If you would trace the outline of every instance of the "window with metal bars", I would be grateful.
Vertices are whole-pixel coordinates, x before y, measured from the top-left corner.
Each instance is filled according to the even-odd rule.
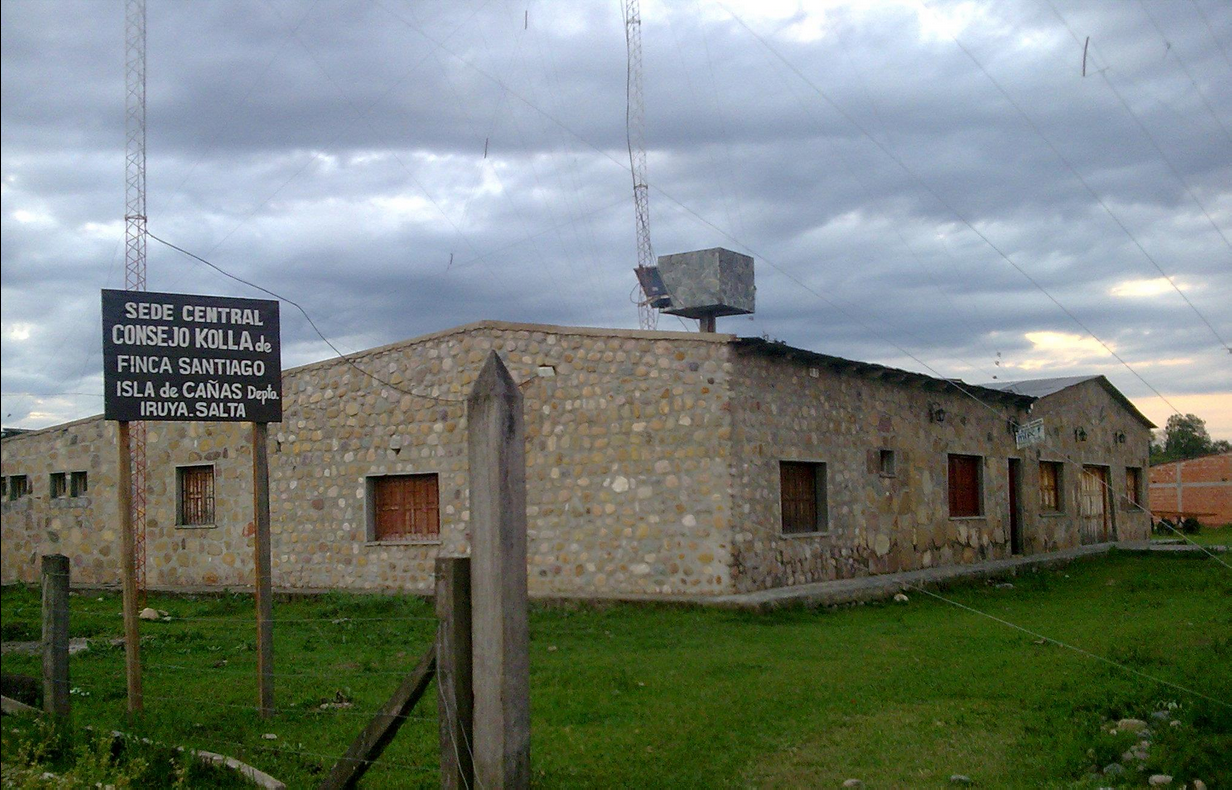
[[[209,526],[215,524],[215,491],[214,468],[211,464],[200,466],[186,466],[177,468],[177,524],[181,526]]]
[[[948,458],[948,488],[949,514],[951,518],[976,517],[982,515],[981,468],[981,460],[980,456],[950,454]]]
[[[49,485],[49,490],[50,498],[55,499],[67,496],[67,477],[66,473],[60,472],[50,474]]]
[[[1063,503],[1061,482],[1062,478],[1062,464],[1058,462],[1050,462],[1046,461],[1040,463],[1039,473],[1040,495],[1040,506],[1042,512],[1061,512]]]
[[[88,491],[88,473],[84,471],[71,472],[70,479],[70,497],[76,497],[84,496]]]
[[[434,541],[440,538],[439,486],[437,473],[417,474],[376,476],[369,478],[369,506],[370,535],[373,540],[389,542],[410,541]]]
[[[826,480],[826,463],[816,462],[780,461],[781,514],[783,534],[797,534],[820,533],[828,530],[828,522]]]

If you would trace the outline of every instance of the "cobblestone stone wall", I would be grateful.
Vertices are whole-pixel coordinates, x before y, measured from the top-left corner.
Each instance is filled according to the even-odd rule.
[[[1000,401],[991,412],[950,387],[931,388],[746,352],[730,335],[581,329],[484,322],[361,353],[284,373],[284,421],[270,427],[273,580],[276,587],[431,590],[434,557],[469,552],[465,398],[487,353],[499,353],[526,396],[529,584],[534,595],[627,596],[710,595],[1002,557],[1010,552],[1007,458],[1021,458],[1022,547],[1029,554],[1078,545],[1078,484],[1082,464],[1106,464],[1115,503],[1111,518],[1119,540],[1145,539],[1149,520],[1125,500],[1125,467],[1141,467],[1145,502],[1148,431],[1101,384],[1090,381],[1033,403]],[[147,576],[150,587],[247,586],[252,584],[251,432],[247,424],[151,423],[148,446]],[[66,553],[79,583],[117,583],[119,574],[115,428],[98,417],[5,439],[0,447],[4,476],[27,475],[33,492],[2,505],[2,581],[34,581],[40,553]],[[441,524],[439,540],[393,542],[373,540],[367,481],[377,475],[438,474]],[[783,536],[781,529],[779,463],[785,459],[826,463],[829,527],[825,534]],[[214,467],[216,514],[212,526],[177,526],[176,467],[205,464]],[[978,517],[949,518],[946,456],[952,452],[980,456],[982,511]],[[1064,459],[1065,512],[1039,514],[1038,461]],[[1049,446],[1017,450],[1005,420],[1045,417]],[[88,471],[90,488],[81,497],[49,497],[50,473]],[[881,450],[893,452],[893,474],[882,473]],[[947,413],[941,423],[929,417],[939,407]]]
[[[707,594],[725,591],[729,585],[727,523],[731,500],[725,481],[730,420],[725,401],[725,342],[721,336],[566,329],[487,323],[365,354],[356,361],[394,386],[377,386],[353,368],[333,362],[294,371],[287,376],[285,420],[274,436],[272,485],[276,583],[290,586],[431,589],[431,567],[438,550],[451,554],[469,553],[464,398],[489,351],[499,352],[526,397],[529,574],[531,593],[624,594]],[[399,473],[438,473],[441,502],[441,543],[384,544],[370,541],[364,507],[364,477]]]
[[[434,556],[469,552],[464,398],[487,354],[495,349],[523,387],[526,412],[530,584],[533,594],[631,595],[711,594],[729,591],[729,493],[726,476],[730,417],[726,400],[726,336],[538,327],[487,322],[365,352],[352,359],[384,384],[337,359],[285,372],[283,422],[270,428],[273,584],[280,587],[431,590]],[[148,583],[153,586],[251,584],[252,550],[250,441],[246,424],[152,423],[149,443],[150,495]],[[16,437],[2,443],[5,474],[28,474],[37,485],[33,496],[4,505],[4,581],[33,579],[39,554],[58,550],[73,557],[83,583],[118,581],[114,428],[96,419]],[[441,529],[439,541],[377,542],[370,533],[365,480],[372,475],[436,473],[439,481]],[[209,529],[175,526],[175,466],[210,462],[215,466],[218,518]],[[45,499],[47,475],[66,453],[91,472],[91,501],[76,503],[72,523]]]
[[[993,408],[985,408],[957,389],[927,390],[809,364],[739,352],[733,367],[733,562],[734,587],[741,591],[1000,558],[1010,555],[1009,458],[1021,459],[1020,519],[1025,554],[1078,546],[1077,487],[1082,463],[1108,464],[1115,535],[1122,540],[1145,540],[1147,518],[1131,509],[1124,495],[1126,465],[1144,467],[1149,431],[1094,381],[1035,402],[1030,411],[984,396]],[[782,531],[780,461],[810,461],[826,463],[828,529],[816,534],[785,535]],[[948,506],[948,455],[980,455],[981,516],[952,518]],[[1040,517],[1038,460],[1073,456],[1065,477],[1069,507],[1055,516]],[[1006,423],[1010,418],[1021,422],[1043,416],[1049,431],[1049,449],[1017,448]],[[892,451],[894,474],[881,473],[880,451]],[[1088,440],[1074,444],[1072,428],[1087,424]],[[929,417],[938,407],[946,413],[942,422]],[[1124,443],[1115,442],[1117,431],[1127,435]]]
[[[1037,495],[1030,498],[1038,513],[1034,526],[1025,533],[1028,554],[1069,548],[1080,544],[1079,512],[1081,472],[1084,465],[1105,467],[1108,475],[1110,524],[1116,539],[1122,541],[1140,541],[1149,539],[1151,517],[1147,514],[1150,428],[1137,419],[1097,380],[1091,380],[1042,398],[1032,405],[1030,417],[1044,419],[1048,437],[1043,444],[1024,450],[1021,455],[1035,463],[1024,463],[1027,491],[1038,492],[1039,461],[1062,462],[1062,512],[1058,514],[1039,514]],[[1126,468],[1140,469],[1140,506],[1132,505],[1126,489]]]
[[[233,424],[149,423],[147,441],[147,583],[170,586],[189,584],[220,586],[252,584],[251,447],[248,427]],[[116,425],[95,417],[7,439],[1,444],[3,475],[25,474],[31,482],[31,494],[2,504],[3,581],[35,581],[41,554],[62,553],[70,558],[75,583],[93,584],[119,583],[120,540],[116,493],[118,466]],[[216,503],[214,525],[182,527],[176,525],[176,467],[210,464],[215,469]],[[86,496],[51,498],[50,474],[85,470],[89,476]]]

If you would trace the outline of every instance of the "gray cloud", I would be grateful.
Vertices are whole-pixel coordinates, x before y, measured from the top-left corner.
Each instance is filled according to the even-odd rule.
[[[151,4],[149,12],[149,212],[152,231],[305,306],[338,347],[351,350],[482,318],[633,327],[633,225],[624,136],[625,52],[619,8],[611,3],[544,4],[525,8],[482,2],[428,4],[272,1]],[[647,5],[643,15],[653,238],[660,253],[721,245],[758,254],[758,315],[721,322],[724,330],[768,335],[826,352],[922,370],[900,347],[942,373],[976,381],[1085,370],[1105,372],[1132,397],[1151,390],[1082,337],[1084,331],[957,219],[952,206],[1168,396],[1232,392],[1232,365],[1207,328],[1170,288],[1151,295],[1113,295],[1126,281],[1152,281],[1160,275],[1049,147],[928,14],[900,4],[828,8],[823,19],[737,12],[843,110],[838,112],[717,5]],[[1232,7],[1200,0],[1211,30],[1191,6],[1147,3],[1166,35],[1157,33],[1140,4],[1020,0],[977,6],[931,5],[944,18],[977,9],[956,34],[1226,339],[1232,340],[1232,254],[1197,204],[1232,237],[1232,71],[1213,37],[1232,32]],[[98,410],[98,288],[123,286],[123,18],[113,4],[3,2],[3,284],[3,416],[6,425],[41,425]],[[251,291],[151,241],[150,288],[252,296]],[[283,306],[286,366],[331,353],[293,308]],[[1078,38],[1093,37],[1089,76],[1080,76],[1081,47],[1054,14],[1052,3]],[[909,174],[849,121],[844,112],[903,162]],[[1115,87],[1163,151],[1163,156],[1113,92]]]

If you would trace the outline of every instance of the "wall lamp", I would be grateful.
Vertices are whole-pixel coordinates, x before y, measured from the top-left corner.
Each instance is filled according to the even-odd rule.
[[[1074,437],[1075,441],[1083,442],[1087,440],[1087,434],[1084,428],[1081,427],[1074,429]]]
[[[929,420],[933,422],[942,423],[945,421],[946,413],[939,403],[935,402],[928,403],[928,412]]]
[[[1127,439],[1125,432],[1121,431],[1117,431],[1115,434],[1115,440],[1117,444],[1122,444],[1126,443]]]

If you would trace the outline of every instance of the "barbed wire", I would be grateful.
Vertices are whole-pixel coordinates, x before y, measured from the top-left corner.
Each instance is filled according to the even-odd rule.
[[[358,667],[351,669],[336,667],[327,671],[271,672],[263,673],[271,677],[287,679],[306,678],[319,678],[323,677],[336,678],[347,675],[366,676],[374,675],[396,677],[405,677],[409,670],[387,670]],[[202,671],[241,676],[254,676],[258,674],[255,664],[251,667],[211,666],[195,666],[150,662],[142,662],[145,669],[163,669],[195,672]]]

